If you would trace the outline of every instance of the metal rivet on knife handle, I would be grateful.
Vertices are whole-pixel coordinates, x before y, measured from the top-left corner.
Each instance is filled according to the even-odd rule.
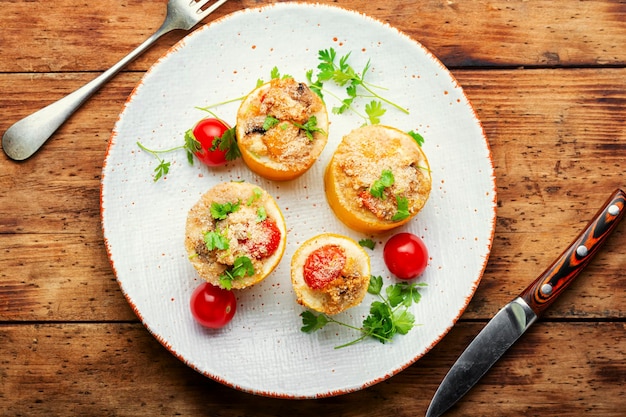
[[[520,295],[528,304],[536,314],[540,315],[573,280],[591,260],[612,230],[616,227],[624,213],[624,209],[626,202],[626,195],[623,191],[618,189],[610,197],[596,215],[574,241],[552,265],[530,286]]]

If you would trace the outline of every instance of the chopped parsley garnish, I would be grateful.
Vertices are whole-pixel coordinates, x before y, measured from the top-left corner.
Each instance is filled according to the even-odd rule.
[[[318,127],[317,126],[317,120],[316,116],[312,115],[305,124],[300,124],[293,122],[293,125],[304,131],[305,134],[310,141],[314,140],[313,133],[319,132],[325,134],[324,130]]]
[[[421,148],[422,144],[423,146],[424,140],[423,136],[418,133],[414,131],[411,131],[407,132],[415,141]]]
[[[267,115],[264,121],[262,128],[265,132],[269,130],[273,127],[280,123],[280,120],[272,116],[268,115]]]
[[[402,282],[388,286],[385,290],[385,295],[382,294],[383,284],[382,276],[371,276],[368,293],[378,296],[379,300],[372,302],[368,316],[363,321],[361,327],[353,326],[337,320],[325,314],[316,314],[307,310],[301,314],[303,324],[301,331],[311,333],[321,329],[331,322],[360,332],[361,336],[350,342],[334,347],[337,349],[346,347],[362,341],[369,337],[376,339],[382,343],[390,342],[396,334],[405,335],[415,326],[415,316],[408,310],[411,305],[419,303],[421,296],[418,288],[428,284]]]
[[[229,240],[223,235],[218,231],[210,231],[203,234],[205,244],[208,250],[211,251],[217,249],[221,250],[225,250],[229,249]]]
[[[397,210],[396,214],[392,217],[392,221],[400,221],[405,219],[410,216],[408,205],[408,199],[405,197],[398,194],[396,197],[397,206]]]
[[[259,188],[257,187],[253,189],[253,193],[248,199],[246,203],[247,206],[250,206],[255,202],[260,199],[262,195],[262,190]]]
[[[246,256],[241,256],[236,258],[232,267],[224,271],[224,272],[219,278],[220,286],[228,290],[232,289],[232,281],[247,276],[252,276],[255,272],[254,267],[250,259]]]
[[[231,161],[236,159],[240,157],[241,153],[236,140],[236,128],[234,127],[225,131],[221,137],[215,137],[212,142],[211,151],[218,149],[226,154],[224,156],[227,161]],[[190,153],[188,150],[188,158],[191,162],[193,159],[193,151]],[[198,145],[197,151],[201,149],[199,142],[194,138]],[[190,135],[193,137],[193,134]]]
[[[385,189],[392,186],[395,181],[395,179],[391,170],[383,170],[379,179],[374,181],[374,182],[371,186],[369,191],[372,196],[381,199],[385,199],[386,197],[384,193]]]
[[[267,215],[265,207],[259,207],[257,210],[257,216],[256,221],[259,223],[267,219]]]
[[[222,204],[216,202],[212,202],[210,209],[210,213],[214,220],[223,220],[231,213],[238,211],[240,208],[240,200],[235,203],[229,202]]]
[[[362,239],[358,241],[358,243],[360,246],[368,248],[368,249],[373,250],[375,247],[375,243],[372,239],[366,238],[367,239]]]

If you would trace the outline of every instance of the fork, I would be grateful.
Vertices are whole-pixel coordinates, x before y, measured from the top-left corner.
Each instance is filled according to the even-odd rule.
[[[153,35],[117,63],[87,84],[55,102],[20,120],[8,128],[2,138],[2,147],[7,156],[16,161],[24,160],[31,156],[47,141],[62,124],[96,92],[122,69],[145,51],[157,40],[165,34],[174,30],[190,30],[228,0],[218,0],[209,6],[214,0],[168,0],[166,16],[162,24]]]

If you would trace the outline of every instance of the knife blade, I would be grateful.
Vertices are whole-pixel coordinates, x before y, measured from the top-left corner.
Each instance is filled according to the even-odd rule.
[[[472,388],[497,361],[523,334],[571,283],[574,279],[591,260],[625,214],[626,195],[622,190],[616,189],[579,235],[550,266],[514,299],[502,308],[485,326],[463,352],[444,378],[437,390],[426,413],[426,417],[440,417]]]

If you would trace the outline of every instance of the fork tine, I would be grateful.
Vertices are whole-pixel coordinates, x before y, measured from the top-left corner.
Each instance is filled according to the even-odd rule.
[[[194,7],[194,4],[197,8],[196,13],[200,20],[206,17],[229,0],[219,0],[214,3],[208,7],[205,7],[214,0],[191,0],[190,7]]]

